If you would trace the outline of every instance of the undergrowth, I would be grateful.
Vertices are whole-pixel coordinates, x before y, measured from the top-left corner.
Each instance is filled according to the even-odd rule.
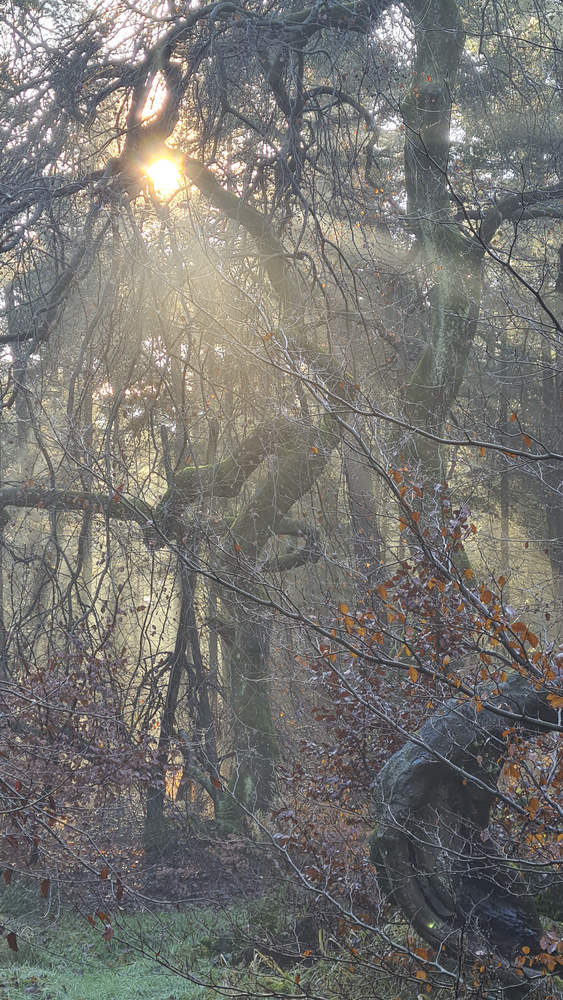
[[[429,988],[403,961],[399,952],[382,961],[377,957],[372,937],[353,927],[344,934],[338,925],[323,924],[317,912],[300,908],[290,891],[279,887],[255,899],[235,902],[227,908],[191,905],[180,910],[170,907],[153,911],[111,912],[113,937],[104,941],[104,923],[97,915],[58,909],[51,898],[38,907],[37,892],[25,892],[21,884],[7,888],[0,899],[0,1000],[211,1000],[220,996],[240,1000],[255,1000],[266,997],[323,997],[328,1000],[395,1000],[399,992],[403,1000],[420,1000],[428,996]],[[431,1000],[450,1000],[453,983],[447,989],[431,988]],[[537,996],[554,995],[557,981],[544,982]],[[398,940],[403,932],[406,944],[408,927],[385,928]],[[6,934],[12,930],[17,936],[17,952],[10,949]]]
[[[225,988],[225,969],[248,917],[242,907],[228,912],[189,906],[180,912],[170,909],[153,912],[112,913],[113,936],[110,941],[103,940],[104,924],[96,915],[56,911],[51,901],[41,913],[35,896],[10,887],[0,899],[0,922],[5,927],[0,943],[0,997],[4,1000],[93,1000],[206,1000],[218,996],[217,989]],[[14,931],[17,939],[17,953],[9,948],[6,931]]]

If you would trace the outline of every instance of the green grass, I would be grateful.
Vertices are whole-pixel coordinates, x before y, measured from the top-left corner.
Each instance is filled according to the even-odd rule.
[[[102,939],[103,925],[97,918],[95,927],[91,926],[86,917],[64,912],[55,918],[52,912],[43,915],[37,904],[37,893],[27,895],[13,886],[0,899],[0,922],[17,934],[18,953],[10,950],[4,933],[0,941],[0,1000],[157,1000],[210,1000],[218,995],[209,983],[224,987],[227,968],[222,954],[236,946],[236,939],[245,918],[244,911],[227,913],[191,907],[182,912],[173,910],[154,913],[111,914],[115,933],[109,944]]]
[[[40,965],[23,964],[17,967],[0,967],[0,995],[7,1000],[28,1000],[32,997],[42,1000],[105,1000],[131,1000],[135,998],[146,998],[152,1000],[189,1000],[193,998],[217,995],[200,986],[183,984],[177,975],[157,969],[152,969],[149,962],[137,960],[124,964],[110,962],[75,966],[70,963],[63,963],[57,968]]]

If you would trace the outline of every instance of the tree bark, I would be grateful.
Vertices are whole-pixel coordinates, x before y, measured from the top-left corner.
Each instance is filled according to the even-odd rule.
[[[512,731],[506,718],[492,710],[507,709],[525,719],[519,734],[528,739],[541,727],[542,721],[557,722],[557,714],[547,700],[548,689],[537,689],[533,679],[515,674],[503,685],[501,694],[482,694],[484,708],[479,712],[474,701],[448,701],[442,712],[425,723],[415,737],[390,759],[378,777],[374,791],[378,825],[371,839],[371,857],[377,868],[380,885],[401,909],[418,934],[438,952],[471,966],[477,960],[481,966],[485,956],[498,977],[516,991],[523,985],[511,962],[524,945],[537,955],[542,929],[533,900],[518,869],[494,844],[487,834],[491,808],[498,793],[497,785],[507,754],[506,730]]]
[[[231,607],[235,612],[235,638],[229,658],[229,669],[232,709],[234,721],[234,767],[230,788],[237,801],[249,810],[264,809],[271,803],[276,785],[275,769],[280,757],[280,752],[272,714],[269,657],[271,634],[271,624],[264,614],[254,606],[238,599]]]
[[[447,176],[450,147],[450,126],[453,92],[466,38],[456,0],[411,0],[409,7],[416,31],[416,52],[411,89],[402,107],[405,130],[405,151],[404,156],[409,218],[424,259],[435,281],[430,294],[431,318],[426,347],[410,380],[405,399],[405,416],[410,423],[440,435],[445,415],[460,389],[480,309],[482,248],[463,234],[452,215]],[[439,446],[430,440],[415,436],[410,446],[411,461],[421,464],[424,476],[434,483],[444,480]]]

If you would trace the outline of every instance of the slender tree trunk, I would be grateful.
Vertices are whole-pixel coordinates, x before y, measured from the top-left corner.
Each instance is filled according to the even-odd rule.
[[[508,577],[509,563],[509,539],[510,525],[509,521],[510,509],[510,470],[507,463],[506,457],[501,455],[499,457],[500,467],[500,546],[501,569],[504,576]],[[499,429],[501,436],[507,435],[509,429],[507,400],[502,387],[499,396]],[[497,355],[501,364],[506,361],[506,330],[504,325],[499,339]],[[503,596],[508,600],[508,590],[506,585]]]
[[[373,477],[370,470],[352,448],[344,446],[344,463],[350,514],[351,518],[358,589],[363,592],[367,583],[376,581],[383,562],[384,544],[379,532],[376,503],[374,493]]]
[[[545,485],[545,508],[549,556],[552,572],[555,601],[563,600],[563,502],[560,464],[554,463],[546,465],[543,473]],[[547,446],[558,451],[563,450],[563,380],[557,371],[550,352],[547,348],[543,353],[544,369],[542,391],[544,442]]]
[[[0,515],[0,680],[6,681],[8,677],[7,650],[6,643],[6,632],[4,620],[4,592],[3,559],[4,528],[7,516],[5,511],[1,510]],[[4,484],[4,473],[3,450],[4,442],[2,414],[2,409],[0,406],[0,490]]]
[[[218,764],[214,724],[209,701],[207,674],[202,659],[194,607],[194,581],[184,561],[179,559],[180,611],[174,651],[172,655],[165,702],[161,720],[161,726],[158,747],[158,763],[154,783],[147,789],[145,834],[144,839],[146,850],[151,853],[160,852],[168,840],[165,812],[166,793],[165,788],[166,771],[169,765],[170,742],[176,731],[178,701],[182,676],[187,680],[189,710],[193,720],[197,758],[196,763],[202,770],[214,778]],[[208,786],[215,806],[216,802],[215,790],[212,783]],[[188,644],[191,650],[192,661],[188,660],[187,652]]]
[[[81,563],[81,573],[86,600],[90,599],[90,589],[92,577],[92,515],[88,512],[84,516],[83,526],[80,536],[80,547],[79,556]],[[88,378],[88,383],[85,388],[82,421],[83,453],[80,457],[82,463],[90,469],[92,458],[93,403],[91,378]],[[91,471],[83,471],[81,478],[83,486],[86,491],[93,490],[93,477]]]
[[[166,848],[168,840],[165,812],[166,792],[165,788],[166,772],[169,762],[170,741],[174,731],[176,712],[182,676],[186,669],[186,637],[188,625],[188,603],[187,596],[181,586],[180,611],[174,650],[171,657],[164,707],[162,712],[158,745],[158,760],[152,784],[147,788],[144,839],[145,849],[149,858],[157,855]]]
[[[182,592],[187,604],[186,613],[187,628],[186,632],[191,651],[192,661],[187,665],[191,682],[189,694],[189,706],[195,729],[195,742],[198,749],[200,767],[213,778],[216,774],[218,761],[215,727],[209,693],[209,672],[204,663],[199,638],[199,632],[196,619],[194,595],[195,575],[191,573],[183,563],[181,568],[182,580]],[[217,798],[213,793],[214,806]]]
[[[220,673],[219,658],[219,637],[217,629],[214,624],[209,629],[208,639],[209,659],[209,699],[212,716],[216,719],[217,711],[217,695],[219,687],[219,677]],[[207,606],[207,616],[209,621],[213,623],[217,623],[218,613],[218,606],[217,589],[214,582],[210,581],[208,585]]]
[[[545,505],[547,529],[549,541],[549,556],[552,570],[555,602],[563,600],[563,507],[561,466],[558,462],[547,465],[544,471],[544,478],[547,488]],[[543,355],[544,365],[543,388],[543,430],[544,444],[552,450],[560,453],[563,449],[563,378],[554,361],[551,348],[546,345]],[[559,268],[554,290],[548,303],[555,314],[561,316],[563,309],[563,243],[559,249]],[[560,346],[560,334],[554,329],[553,335]]]

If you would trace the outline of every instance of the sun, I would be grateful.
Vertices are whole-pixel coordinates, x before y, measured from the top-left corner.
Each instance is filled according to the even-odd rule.
[[[147,176],[151,179],[158,194],[165,197],[171,194],[181,186],[181,178],[179,170],[174,162],[166,158],[162,158],[153,163],[146,171]]]

